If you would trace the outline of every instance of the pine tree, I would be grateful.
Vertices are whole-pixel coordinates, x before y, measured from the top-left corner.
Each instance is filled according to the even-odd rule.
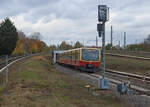
[[[5,18],[0,25],[0,55],[10,55],[14,50],[15,49],[18,38],[18,35],[17,30],[15,26],[11,21],[9,18]]]

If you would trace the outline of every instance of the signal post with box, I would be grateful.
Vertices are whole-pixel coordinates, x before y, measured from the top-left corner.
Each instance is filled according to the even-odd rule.
[[[101,36],[102,38],[102,74],[103,78],[99,78],[99,80],[98,85],[100,89],[109,89],[109,80],[105,79],[105,24],[109,19],[109,7],[108,9],[107,5],[98,5],[98,19],[97,30],[100,38]]]

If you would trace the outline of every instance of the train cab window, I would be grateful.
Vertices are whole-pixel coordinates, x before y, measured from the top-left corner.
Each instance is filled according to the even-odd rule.
[[[82,60],[91,61],[98,61],[99,59],[99,50],[91,49],[82,49]]]

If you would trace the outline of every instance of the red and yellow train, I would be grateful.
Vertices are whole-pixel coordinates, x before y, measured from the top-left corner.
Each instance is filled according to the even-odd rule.
[[[75,49],[64,51],[58,52],[56,56],[56,62],[62,64],[69,65],[79,69],[83,71],[90,72],[94,72],[98,71],[101,66],[101,50],[98,48],[77,48],[79,49]]]

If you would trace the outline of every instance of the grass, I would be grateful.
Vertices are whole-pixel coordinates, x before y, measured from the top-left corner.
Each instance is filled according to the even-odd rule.
[[[119,71],[132,73],[139,74],[143,75],[150,76],[150,61],[142,60],[133,59],[125,58],[118,57],[112,56],[106,56],[106,68],[109,69],[117,70]]]
[[[50,63],[47,57],[45,56],[37,56],[39,57],[34,57],[21,62],[17,63],[8,70],[10,70],[9,75],[9,83],[5,90],[2,94],[1,92],[0,100],[1,98],[0,105],[0,106],[5,107],[126,107],[125,104],[118,99],[114,97],[112,93],[108,92],[109,93],[104,94],[101,92],[96,92],[101,94],[98,96],[94,96],[91,91],[89,91],[84,87],[87,83],[80,80],[76,78],[72,78],[71,76],[64,74],[56,70]]]
[[[117,50],[111,50],[113,51],[108,50],[105,52],[109,53],[118,54],[124,55],[128,55],[140,57],[150,58],[150,53],[137,52],[135,53],[136,52],[131,52],[120,50],[121,51]]]

